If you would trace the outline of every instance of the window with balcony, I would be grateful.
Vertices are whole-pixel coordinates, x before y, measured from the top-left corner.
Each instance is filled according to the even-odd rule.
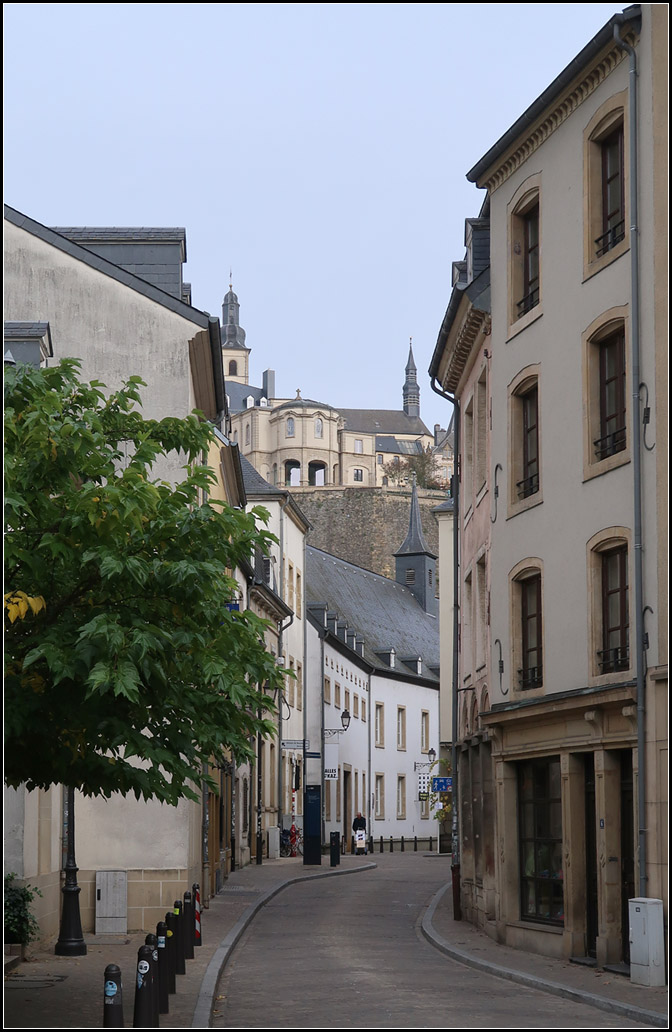
[[[599,271],[626,251],[629,245],[626,181],[627,157],[627,113],[626,92],[611,96],[596,112],[584,131],[584,191],[586,206],[584,238],[584,276],[588,277]]]
[[[536,174],[529,177],[517,190],[507,206],[509,222],[508,293],[508,313],[509,331],[512,335],[523,329],[541,314],[542,280],[542,235],[541,174]]]
[[[598,652],[598,664],[600,673],[611,673],[629,669],[630,664],[629,653],[628,565],[628,549],[624,545],[601,553],[601,600],[602,622],[602,647]]]
[[[629,392],[628,351],[629,353],[627,305],[610,310],[594,321],[584,334],[584,479],[601,474],[630,460]]]
[[[522,643],[521,658],[522,664],[518,671],[520,690],[527,690],[540,687],[543,683],[542,650],[542,614],[541,575],[537,573],[520,581],[520,591],[521,635]]]
[[[625,336],[623,327],[619,328],[597,342],[599,369],[599,388],[600,436],[594,442],[596,459],[600,460],[625,449],[626,445],[626,392],[625,369]]]

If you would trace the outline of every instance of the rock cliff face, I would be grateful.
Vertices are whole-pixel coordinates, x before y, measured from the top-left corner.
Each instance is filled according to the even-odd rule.
[[[411,494],[410,489],[380,488],[321,488],[293,489],[292,494],[312,525],[307,539],[310,544],[347,561],[384,576],[395,579],[395,555],[408,533]],[[446,500],[446,492],[418,489],[418,499],[421,510],[423,531],[429,548],[438,556],[438,522],[432,509]]]

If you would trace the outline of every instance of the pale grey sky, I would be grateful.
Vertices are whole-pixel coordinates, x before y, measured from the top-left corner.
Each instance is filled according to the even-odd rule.
[[[430,390],[427,369],[449,297],[451,262],[463,258],[464,218],[478,214],[483,196],[464,175],[622,5],[599,4],[4,4],[5,112],[5,202],[46,225],[186,226],[188,261],[185,271],[197,307],[219,315],[231,268],[251,355],[251,381],[259,385],[263,368],[276,369],[278,390],[345,407],[400,408],[409,337],[413,338],[425,423],[447,425],[451,408]]]

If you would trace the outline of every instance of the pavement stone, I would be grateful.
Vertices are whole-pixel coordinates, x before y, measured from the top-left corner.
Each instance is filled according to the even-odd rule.
[[[627,977],[531,954],[495,943],[491,937],[466,922],[453,920],[449,856],[433,854],[437,864],[445,866],[445,884],[429,905],[422,921],[423,936],[436,948],[454,960],[513,981],[588,1004],[598,1009],[656,1027],[668,1028],[668,988],[634,986]],[[177,993],[170,996],[170,1014],[160,1016],[161,1028],[208,1028],[215,999],[218,977],[238,939],[260,908],[287,885],[310,878],[356,875],[370,867],[413,862],[412,855],[398,853],[342,857],[338,867],[331,868],[327,856],[320,867],[304,867],[301,858],[266,860],[231,873],[220,892],[202,912],[203,945],[194,949],[194,959],[186,961],[187,975],[177,975]],[[104,967],[115,962],[122,970],[125,1028],[133,1028],[134,984],[137,953],[145,938],[144,932],[120,936],[85,936],[88,951],[85,957],[69,958],[54,956],[53,941],[30,950],[27,960],[9,973],[5,956],[4,1028],[102,1028]]]

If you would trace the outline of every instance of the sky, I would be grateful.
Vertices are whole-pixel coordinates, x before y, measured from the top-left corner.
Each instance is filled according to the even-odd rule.
[[[263,369],[275,368],[277,396],[310,398],[336,407],[400,409],[409,342],[412,338],[425,424],[448,426],[450,405],[431,391],[427,371],[450,295],[452,262],[464,258],[464,219],[478,215],[485,194],[466,181],[466,173],[623,4],[54,4],[8,3],[4,5],[4,202],[47,226],[184,226],[187,234],[186,276],[195,306],[218,316],[232,275],[250,355],[250,383],[260,386]]]

